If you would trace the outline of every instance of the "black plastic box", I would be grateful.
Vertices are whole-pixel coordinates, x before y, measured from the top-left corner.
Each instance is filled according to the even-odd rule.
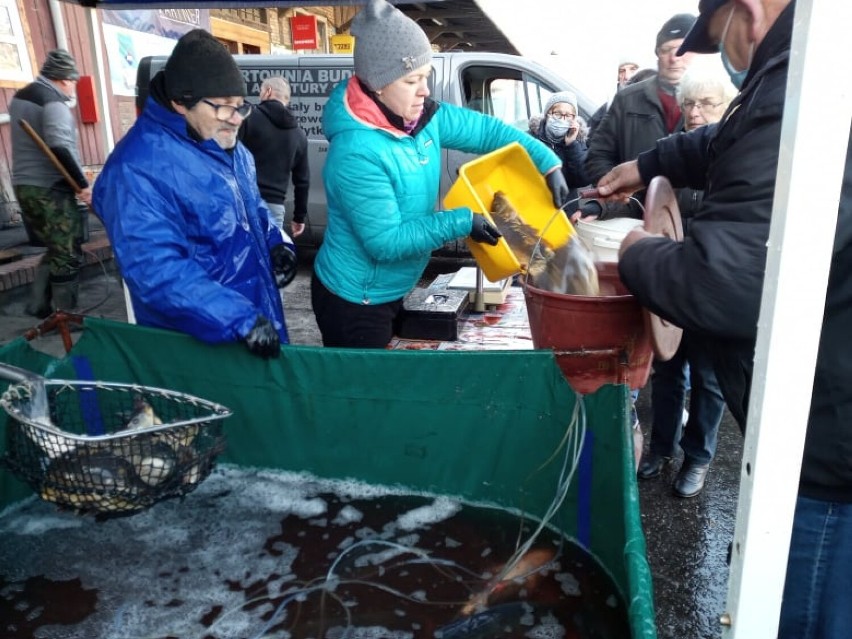
[[[411,291],[404,299],[403,308],[398,319],[396,330],[398,338],[453,341],[458,338],[458,324],[460,316],[466,311],[469,304],[469,296],[468,291],[431,287],[426,288],[418,287]]]

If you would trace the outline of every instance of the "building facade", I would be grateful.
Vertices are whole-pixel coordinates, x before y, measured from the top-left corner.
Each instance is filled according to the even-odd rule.
[[[85,167],[92,176],[96,175],[117,140],[123,136],[136,119],[135,92],[135,73],[139,60],[146,55],[168,54],[177,38],[188,30],[198,27],[207,29],[233,53],[256,54],[310,53],[331,52],[331,37],[346,30],[358,6],[292,8],[188,9],[159,9],[128,11],[94,9],[55,0],[0,0],[0,225],[10,222],[18,209],[11,186],[12,153],[8,105],[17,90],[35,79],[48,51],[58,47],[66,48],[76,59],[83,78],[78,85],[78,122],[80,154]]]

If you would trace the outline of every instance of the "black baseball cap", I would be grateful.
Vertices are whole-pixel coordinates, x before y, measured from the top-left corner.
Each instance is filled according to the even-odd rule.
[[[729,0],[700,0],[698,9],[699,15],[696,21],[685,37],[683,42],[678,50],[677,55],[682,55],[688,52],[692,52],[705,54],[718,52],[718,44],[711,39],[708,33],[708,29],[709,23],[716,11],[721,7],[729,2]]]

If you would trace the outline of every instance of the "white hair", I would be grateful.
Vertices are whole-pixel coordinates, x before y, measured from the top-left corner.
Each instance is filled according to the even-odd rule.
[[[696,100],[708,93],[719,96],[727,106],[737,94],[737,89],[731,82],[727,73],[722,66],[718,56],[701,56],[694,59],[681,78],[677,88],[677,100],[680,105],[686,100]]]
[[[291,88],[289,83],[285,78],[278,76],[274,76],[263,80],[261,87],[261,94],[268,89],[276,99],[280,100],[285,104],[289,104],[291,97]]]

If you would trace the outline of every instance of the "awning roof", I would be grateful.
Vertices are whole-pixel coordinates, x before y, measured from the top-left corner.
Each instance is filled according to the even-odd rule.
[[[474,0],[423,0],[419,2],[398,2],[390,0],[404,13],[416,21],[426,33],[432,43],[442,50],[487,51],[519,54],[518,50],[483,12]],[[188,6],[199,8],[277,7],[292,8],[324,6],[353,6],[364,4],[364,0],[265,0],[261,4],[254,0],[214,0],[210,1],[138,0],[65,0],[83,6],[119,10],[165,8],[184,8]]]

